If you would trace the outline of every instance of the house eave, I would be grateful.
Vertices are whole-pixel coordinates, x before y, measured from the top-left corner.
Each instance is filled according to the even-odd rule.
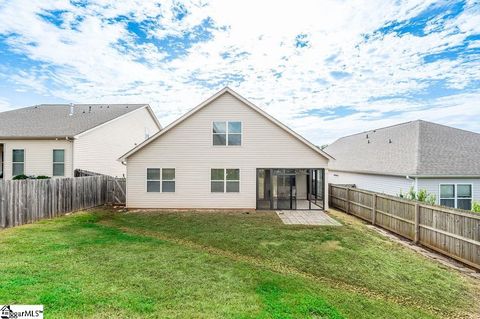
[[[480,178],[480,175],[464,175],[466,174],[460,175],[448,175],[442,174],[444,175],[410,175],[411,177],[420,178],[430,179],[441,178],[462,178],[469,179],[476,178]]]
[[[329,168],[330,173],[331,172],[338,172],[353,173],[358,174],[377,175],[387,176],[402,177],[415,177],[415,175],[407,173],[402,173],[382,172],[375,171],[361,170],[353,170],[343,169]]]
[[[75,136],[0,136],[0,140],[73,140]]]
[[[343,169],[329,168],[329,171],[334,173],[335,172],[353,173],[358,174],[376,175],[387,176],[399,177],[420,178],[430,179],[441,178],[467,178],[471,179],[476,178],[480,178],[480,175],[450,174],[452,175],[444,174],[439,175],[425,174],[417,174],[405,173],[383,172],[363,170],[353,170]]]

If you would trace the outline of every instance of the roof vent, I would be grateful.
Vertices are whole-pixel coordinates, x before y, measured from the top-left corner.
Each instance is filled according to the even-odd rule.
[[[74,104],[72,103],[70,103],[70,109],[69,116],[73,116],[74,114]]]

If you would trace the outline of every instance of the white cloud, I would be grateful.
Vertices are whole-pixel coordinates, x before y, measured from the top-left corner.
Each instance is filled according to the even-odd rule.
[[[0,112],[4,112],[7,111],[12,110],[12,108],[10,104],[5,100],[0,98]]]
[[[432,80],[444,81],[451,89],[464,89],[480,77],[479,61],[445,60],[424,64],[424,56],[460,45],[468,35],[479,31],[480,12],[473,2],[468,4],[464,13],[449,21],[437,20],[424,30],[430,34],[423,36],[372,33],[392,21],[403,21],[415,16],[430,5],[432,1],[412,1],[401,3],[380,0],[350,2],[328,1],[238,1],[210,0],[186,1],[184,5],[189,14],[180,21],[174,19],[171,8],[175,1],[162,1],[161,5],[148,1],[93,1],[87,8],[73,6],[69,1],[37,1],[18,0],[0,5],[0,34],[17,34],[8,40],[11,47],[32,59],[44,63],[45,67],[18,72],[10,78],[19,86],[32,88],[35,92],[77,102],[150,102],[165,125],[213,93],[214,89],[199,83],[218,83],[222,86],[228,84],[249,99],[319,144],[343,135],[375,126],[387,125],[416,116],[447,123],[454,117],[438,117],[446,111],[475,113],[468,104],[475,101],[464,96],[450,100],[440,99],[429,101],[432,112],[417,111],[427,102],[410,100],[407,95],[426,89]],[[212,31],[212,40],[194,44],[185,56],[166,62],[162,60],[169,54],[151,43],[137,43],[134,34],[128,32],[125,21],[114,19],[120,15],[139,22],[149,18],[151,23],[147,41],[158,41],[167,36],[184,36],[208,17],[219,27]],[[332,121],[312,116],[299,119],[298,115],[313,109],[329,108],[335,106],[348,106],[360,112]],[[59,28],[45,21],[38,13],[48,14],[46,10],[63,10],[64,23]],[[309,48],[295,48],[295,36],[305,33]],[[467,117],[458,117],[454,125],[466,125],[472,121]],[[229,75],[241,76],[245,81],[220,81]],[[383,119],[384,112],[397,112],[401,115]],[[397,97],[389,100],[371,100],[383,96]],[[480,130],[480,124],[472,124],[469,128]],[[345,77],[335,77],[335,72],[342,72]],[[222,56],[226,51],[231,55],[226,60]],[[452,33],[455,28],[461,29],[462,33]]]

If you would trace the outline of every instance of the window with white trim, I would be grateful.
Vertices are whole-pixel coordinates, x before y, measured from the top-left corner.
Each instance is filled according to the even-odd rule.
[[[472,200],[472,184],[440,184],[440,205],[460,209],[471,210]]]
[[[162,171],[162,192],[175,192],[175,169],[169,168],[163,168]]]
[[[13,149],[12,152],[12,176],[22,175],[25,174],[25,150],[23,149]]]
[[[162,168],[164,169],[156,168],[147,168],[147,192],[175,192],[175,168]]]
[[[232,192],[239,192],[240,174],[240,169],[211,169],[211,192],[227,193]]]
[[[53,150],[53,176],[65,176],[65,150],[61,149],[55,149],[57,150]]]
[[[236,121],[221,121],[213,122],[212,135],[213,133],[213,146],[240,146],[242,143],[242,122]]]

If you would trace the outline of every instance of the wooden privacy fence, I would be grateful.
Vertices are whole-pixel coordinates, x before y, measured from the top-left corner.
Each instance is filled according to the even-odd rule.
[[[67,213],[106,204],[107,198],[107,183],[109,176],[96,176],[73,178],[59,178],[40,180],[18,180],[4,181],[0,182],[0,227],[4,228],[16,226],[47,218],[51,218],[63,215]]]
[[[344,186],[329,184],[330,207],[339,209],[369,222],[375,225],[386,229],[420,244],[458,260],[480,270],[480,214],[471,213],[440,206],[432,206],[420,202],[407,200],[387,195]]]
[[[112,177],[107,179],[107,203],[113,205],[125,205],[126,203],[126,179],[124,178],[114,178]]]

